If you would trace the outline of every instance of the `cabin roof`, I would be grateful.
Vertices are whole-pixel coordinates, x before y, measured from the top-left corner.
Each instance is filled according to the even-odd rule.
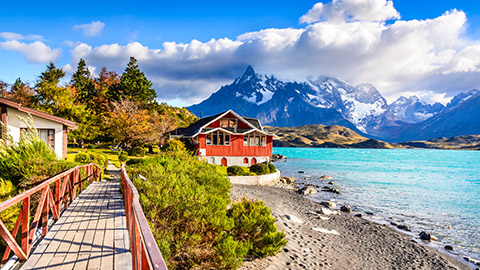
[[[53,121],[54,122],[60,123],[72,129],[77,129],[78,125],[74,122],[60,117],[56,116],[43,112],[27,107],[24,106],[20,103],[10,100],[4,98],[0,98],[0,104],[4,105],[35,116]]]
[[[190,138],[195,136],[201,133],[207,133],[211,131],[211,129],[205,129],[208,125],[218,120],[229,113],[231,113],[241,121],[248,125],[251,129],[239,129],[235,132],[230,128],[217,128],[233,134],[245,134],[249,133],[253,131],[258,131],[262,133],[276,137],[274,134],[271,134],[263,130],[263,128],[258,118],[244,117],[239,115],[232,110],[229,110],[224,112],[198,120],[198,121],[185,128],[179,128],[170,133],[175,136]]]

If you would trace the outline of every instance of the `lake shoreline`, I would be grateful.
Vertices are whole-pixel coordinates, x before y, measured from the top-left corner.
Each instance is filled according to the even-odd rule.
[[[439,251],[416,242],[410,236],[401,233],[389,227],[361,218],[335,210],[327,209],[316,202],[298,194],[292,189],[273,187],[234,185],[232,189],[232,200],[238,200],[242,197],[264,201],[271,209],[277,220],[276,224],[280,230],[284,230],[290,243],[276,256],[245,262],[241,269],[399,269],[448,269],[472,269],[469,265]]]

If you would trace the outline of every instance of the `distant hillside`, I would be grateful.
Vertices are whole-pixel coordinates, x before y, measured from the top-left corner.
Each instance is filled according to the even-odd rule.
[[[459,136],[447,138],[443,137],[442,138],[424,141],[414,141],[401,143],[399,144],[405,147],[420,148],[439,149],[443,149],[474,150],[480,150],[480,135],[462,135],[464,136]]]
[[[323,125],[305,125],[307,126],[291,127],[276,127],[264,126],[264,129],[277,135],[281,139],[273,142],[275,147],[306,147],[329,148],[394,148],[393,146],[385,142],[369,139],[360,135],[351,129],[336,125],[325,126]]]

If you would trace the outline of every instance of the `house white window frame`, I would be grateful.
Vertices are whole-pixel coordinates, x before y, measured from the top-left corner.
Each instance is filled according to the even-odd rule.
[[[231,135],[223,131],[217,130],[210,133],[206,134],[206,145],[219,146],[230,146],[231,144]]]
[[[266,142],[267,140],[266,135],[263,134],[258,132],[254,132],[244,135],[243,140],[243,145],[246,146],[266,146]]]

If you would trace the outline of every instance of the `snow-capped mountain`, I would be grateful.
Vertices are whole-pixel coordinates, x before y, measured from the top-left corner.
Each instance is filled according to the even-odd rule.
[[[250,65],[241,77],[234,80],[232,84],[223,86],[207,99],[198,104],[188,107],[188,109],[198,116],[207,116],[231,109],[243,115],[260,119],[263,124],[275,126],[297,126],[313,124],[334,125],[341,125],[352,129],[365,135],[386,140],[401,140],[404,132],[414,126],[462,104],[480,91],[475,90],[457,95],[446,107],[438,103],[432,105],[421,101],[416,97],[401,97],[389,105],[384,98],[372,84],[364,84],[354,86],[338,79],[332,77],[320,76],[316,78],[308,78],[306,82],[285,82],[274,77],[256,73]],[[409,138],[413,136],[409,130]]]
[[[401,96],[389,106],[389,110],[392,116],[397,119],[409,123],[419,123],[428,119],[436,115],[446,108],[445,106],[439,103],[431,104],[427,104],[426,102],[420,101],[418,97],[412,96],[408,98]]]

